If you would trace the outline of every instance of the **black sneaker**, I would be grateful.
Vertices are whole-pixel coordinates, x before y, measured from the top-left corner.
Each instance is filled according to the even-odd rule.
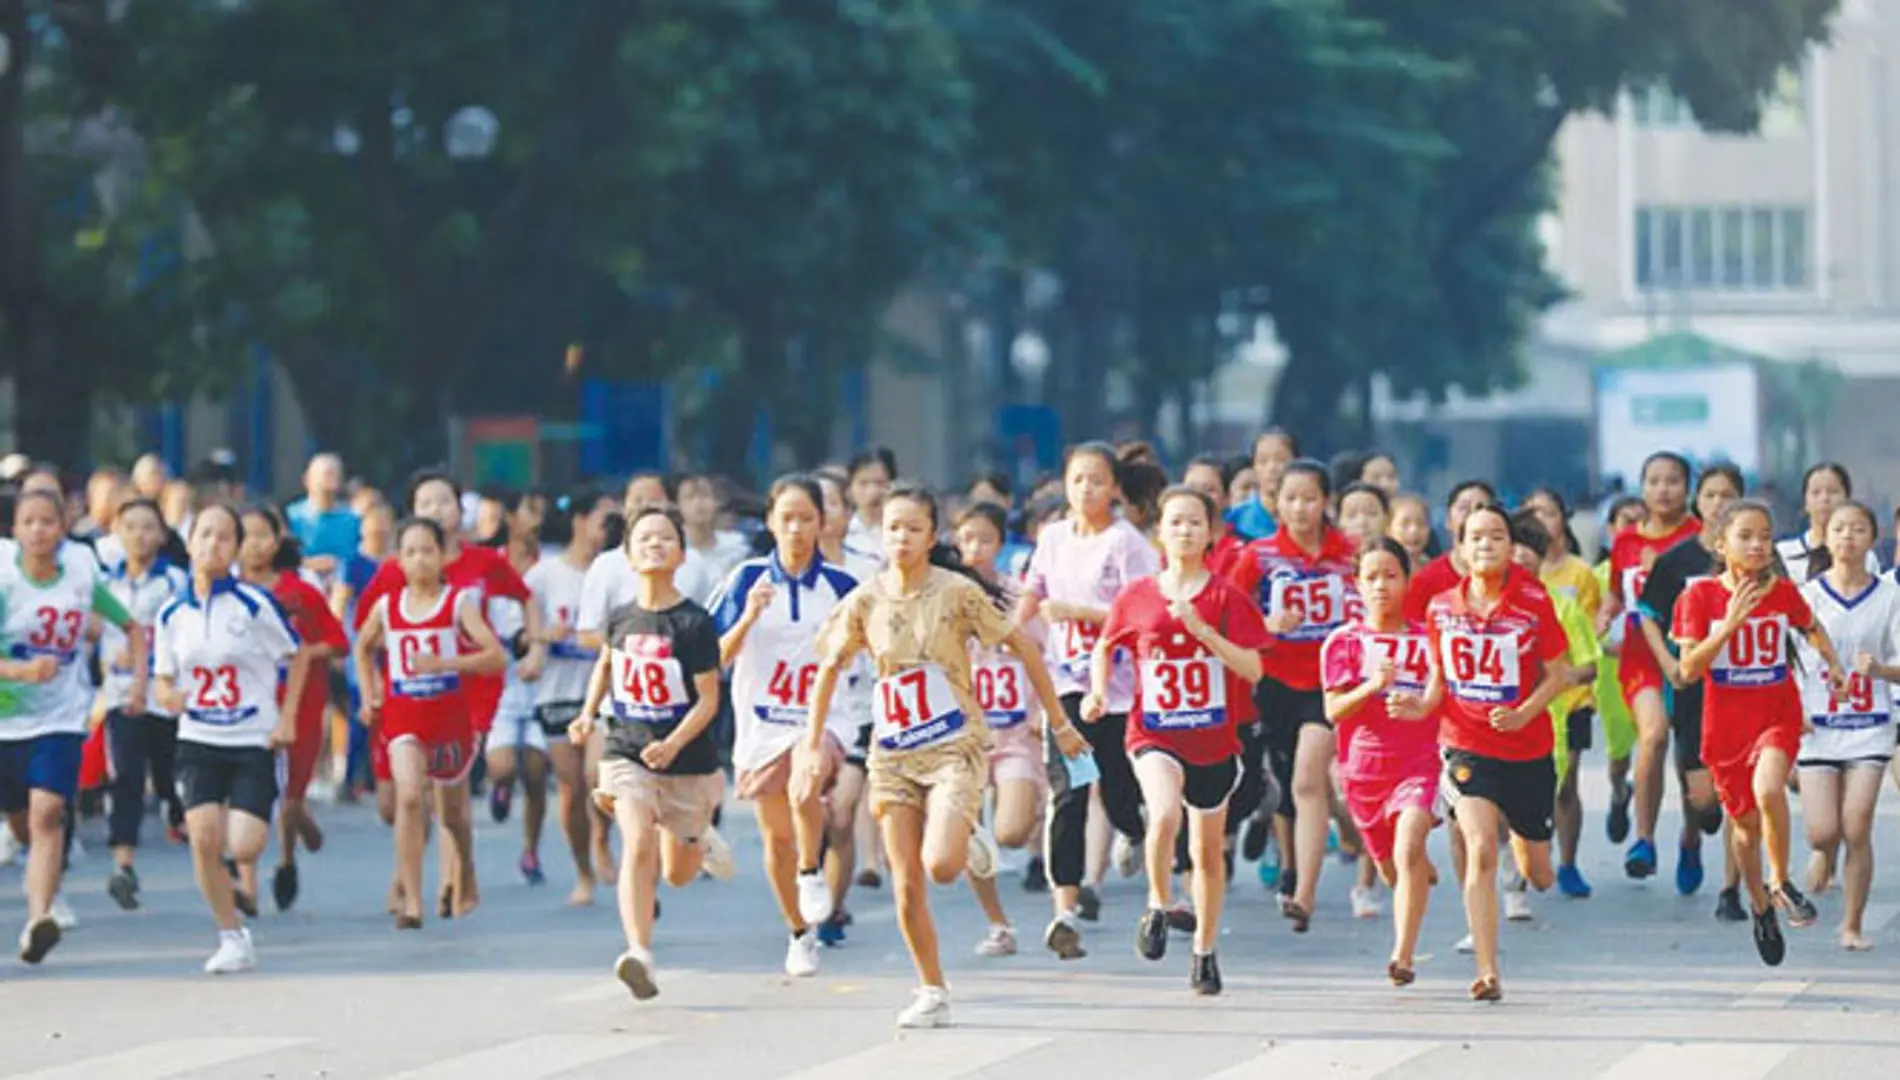
[[[1160,909],[1149,909],[1143,915],[1138,925],[1136,948],[1138,955],[1150,961],[1159,961],[1164,957],[1167,945],[1168,923],[1167,913]]]
[[[1719,894],[1714,916],[1718,921],[1736,923],[1747,921],[1748,917],[1741,903],[1739,888],[1724,888]]]
[[[1613,844],[1621,845],[1627,838],[1631,824],[1629,808],[1633,790],[1627,780],[1613,784],[1612,798],[1606,821],[1606,830],[1609,841]]]
[[[134,869],[129,866],[117,868],[108,882],[108,893],[123,910],[128,911],[136,910],[139,906],[137,895],[139,891],[139,883]]]
[[[241,889],[233,888],[233,900],[235,908],[248,919],[255,919],[258,915],[258,908],[254,897]]]
[[[1724,821],[1724,813],[1719,802],[1699,810],[1695,811],[1696,822],[1703,835],[1714,836],[1720,832]]]
[[[60,942],[62,935],[59,925],[50,915],[43,915],[28,925],[20,940],[20,957],[23,962],[37,965]]]
[[[298,869],[295,864],[278,867],[273,875],[272,888],[274,902],[279,912],[287,911],[298,899],[300,882]]]
[[[1786,915],[1791,928],[1801,928],[1813,925],[1818,920],[1818,912],[1814,904],[1791,882],[1783,882],[1770,892],[1772,906],[1780,908]]]
[[[1201,996],[1219,996],[1222,992],[1222,982],[1216,956],[1211,953],[1206,955],[1196,954],[1193,958],[1191,971],[1190,986],[1195,994]]]
[[[1272,833],[1268,820],[1256,815],[1248,819],[1243,831],[1241,852],[1244,859],[1251,862],[1257,862],[1263,855],[1268,841]]]
[[[1035,856],[1030,859],[1024,870],[1022,884],[1024,891],[1031,893],[1047,893],[1049,888],[1044,860],[1041,856]]]
[[[1099,895],[1094,888],[1085,885],[1078,888],[1077,911],[1078,917],[1084,921],[1093,922],[1099,921],[1101,904]]]
[[[1753,918],[1753,936],[1760,958],[1767,966],[1780,966],[1785,956],[1785,941],[1777,921],[1773,904]]]
[[[1185,904],[1178,904],[1166,911],[1166,918],[1169,929],[1175,932],[1185,934],[1192,934],[1196,931],[1198,924],[1197,916],[1192,908]]]

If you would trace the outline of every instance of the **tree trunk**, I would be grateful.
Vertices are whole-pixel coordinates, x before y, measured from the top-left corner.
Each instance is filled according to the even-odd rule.
[[[8,321],[8,350],[14,357],[17,447],[37,459],[50,461],[68,469],[79,469],[89,458],[92,393],[84,377],[84,365],[63,362],[54,325],[43,315],[21,313]]]

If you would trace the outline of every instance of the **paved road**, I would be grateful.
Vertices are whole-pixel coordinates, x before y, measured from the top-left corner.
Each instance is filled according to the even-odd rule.
[[[105,855],[78,862],[69,895],[83,922],[41,970],[0,961],[0,1078],[449,1077],[824,1077],[828,1080],[1049,1076],[1431,1078],[1503,1075],[1736,1080],[1900,1076],[1900,801],[1889,792],[1877,839],[1889,863],[1870,921],[1878,950],[1849,956],[1832,945],[1833,896],[1817,928],[1792,933],[1788,963],[1773,971],[1757,962],[1746,929],[1713,922],[1711,894],[1682,899],[1662,880],[1642,885],[1623,880],[1598,830],[1585,838],[1594,899],[1538,898],[1536,922],[1506,928],[1505,1004],[1468,1003],[1469,961],[1450,950],[1463,927],[1454,893],[1435,894],[1418,985],[1398,992],[1383,981],[1389,924],[1349,919],[1345,872],[1330,869],[1312,934],[1294,937],[1248,874],[1237,887],[1221,949],[1228,994],[1199,1001],[1187,993],[1184,939],[1159,966],[1143,963],[1131,950],[1138,883],[1112,881],[1090,959],[1062,966],[1038,948],[1004,961],[972,956],[983,923],[961,888],[935,892],[955,994],[955,1029],[894,1035],[891,1022],[913,982],[885,893],[858,894],[851,941],[826,953],[820,977],[793,984],[779,973],[784,943],[757,869],[758,847],[749,827],[733,826],[741,878],[666,894],[659,947],[663,996],[636,1006],[607,973],[621,942],[611,906],[565,910],[566,874],[551,857],[549,886],[531,890],[514,877],[515,830],[484,824],[479,840],[486,904],[473,918],[398,936],[381,912],[389,843],[367,809],[329,809],[330,848],[305,863],[306,896],[292,915],[267,914],[255,927],[262,967],[247,976],[214,980],[198,970],[214,942],[179,848],[148,852],[144,910],[121,914],[104,895]],[[1005,894],[1030,940],[1047,915],[1045,898]],[[0,919],[17,918],[18,868],[0,870]],[[1600,830],[1601,786],[1593,775],[1591,829]]]

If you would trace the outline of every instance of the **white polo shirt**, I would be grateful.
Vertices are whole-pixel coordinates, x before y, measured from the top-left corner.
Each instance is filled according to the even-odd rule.
[[[299,640],[276,601],[266,590],[230,577],[214,580],[209,597],[201,601],[191,587],[161,611],[155,637],[156,676],[173,680],[184,695],[184,708],[179,718],[178,739],[207,745],[233,748],[266,747],[279,719],[277,699],[281,667],[297,652]]]
[[[190,592],[190,579],[186,571],[161,557],[143,577],[131,578],[123,560],[106,566],[105,583],[108,590],[140,625],[154,629],[165,606]],[[99,692],[101,700],[107,709],[122,709],[128,703],[134,672],[119,662],[128,652],[129,639],[125,632],[108,623],[104,627],[98,647],[103,679]],[[163,709],[148,696],[146,712],[155,715],[166,715]],[[148,669],[155,669],[156,652],[151,654]]]

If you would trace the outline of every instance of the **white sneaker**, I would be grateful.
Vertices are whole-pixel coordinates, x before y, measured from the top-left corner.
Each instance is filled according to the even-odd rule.
[[[1125,834],[1117,832],[1114,840],[1113,859],[1118,872],[1126,878],[1135,876],[1141,867],[1142,857],[1142,847]]]
[[[1018,949],[1017,938],[1012,927],[1005,925],[992,925],[983,941],[976,946],[976,955],[984,957],[1000,957],[1016,955]]]
[[[798,903],[800,914],[807,924],[814,927],[828,920],[833,913],[833,897],[822,871],[801,872],[797,876]]]
[[[949,994],[947,988],[928,986],[917,988],[911,1004],[899,1014],[896,1025],[900,1028],[934,1028],[948,1026],[950,1022]]]
[[[815,976],[819,969],[819,945],[815,926],[801,936],[792,936],[789,941],[784,967],[786,974],[791,977],[802,978]]]
[[[22,850],[22,846],[15,837],[11,829],[4,822],[0,822],[0,867],[10,866],[14,864]]]
[[[633,945],[619,957],[614,969],[616,978],[629,989],[636,1000],[648,1000],[658,995],[659,991],[655,980],[653,956],[650,951]]]
[[[1001,852],[993,836],[986,827],[979,825],[971,833],[966,854],[966,869],[971,878],[988,879],[996,876],[1001,860]]]
[[[702,854],[702,869],[708,875],[720,881],[732,881],[736,875],[736,861],[729,845],[715,828],[710,827],[700,836],[699,843]]]
[[[59,926],[62,931],[71,931],[77,928],[80,921],[61,894],[56,894],[49,907],[48,913]]]
[[[1472,935],[1467,934],[1459,940],[1455,946],[1455,951],[1461,954],[1470,955],[1475,952],[1475,944]]]
[[[1066,912],[1056,916],[1048,925],[1045,932],[1045,946],[1061,960],[1070,960],[1084,958],[1087,954],[1083,944],[1083,935],[1074,912]]]
[[[1350,890],[1350,899],[1354,918],[1360,919],[1377,919],[1383,915],[1383,907],[1376,890],[1372,887],[1356,886]]]
[[[1526,893],[1522,891],[1512,890],[1503,893],[1503,907],[1506,920],[1513,922],[1523,922],[1532,921],[1534,917]]]
[[[48,915],[28,922],[23,928],[19,940],[21,961],[30,964],[38,964],[60,942],[62,933],[56,921]]]
[[[210,974],[230,974],[243,972],[256,967],[256,956],[248,928],[243,928],[234,933],[221,931],[218,949],[205,963],[204,970]]]

